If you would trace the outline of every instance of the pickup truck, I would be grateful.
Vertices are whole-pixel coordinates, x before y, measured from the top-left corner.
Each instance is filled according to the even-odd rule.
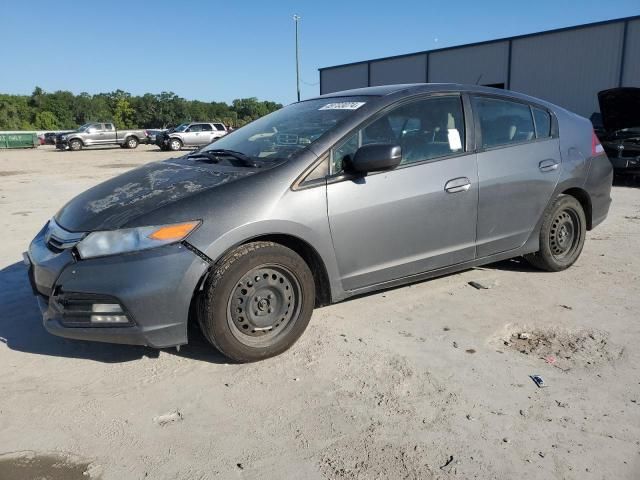
[[[163,150],[168,150],[177,151],[182,149],[182,147],[200,147],[205,146],[228,133],[225,125],[217,122],[213,123],[205,122],[192,122],[182,124],[172,129],[157,135],[155,143]]]
[[[60,134],[56,138],[56,148],[63,150],[79,151],[84,147],[102,145],[119,145],[123,148],[135,149],[140,143],[148,143],[147,136],[145,130],[117,130],[113,123],[104,123],[92,122],[83,125],[73,132]]]

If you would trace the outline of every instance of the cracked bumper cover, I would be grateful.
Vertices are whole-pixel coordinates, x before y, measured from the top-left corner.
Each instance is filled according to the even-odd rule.
[[[43,323],[46,330],[54,335],[75,339],[148,346],[159,348],[187,344],[187,326],[191,299],[209,264],[181,244],[175,244],[139,252],[85,260],[76,261],[70,251],[54,252],[45,245],[43,231],[31,243],[25,258],[33,290],[43,314]],[[79,295],[114,298],[123,306],[131,322],[129,326],[74,326],[65,325],[65,308],[59,300],[66,295]]]

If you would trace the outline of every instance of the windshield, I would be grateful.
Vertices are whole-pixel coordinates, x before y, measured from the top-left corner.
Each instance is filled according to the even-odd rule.
[[[322,135],[335,127],[372,98],[365,96],[352,96],[317,99],[292,104],[252,122],[218,140],[206,147],[202,151],[215,150],[231,150],[255,159],[276,160],[287,160],[293,157],[310,145]]]
[[[186,124],[181,124],[173,129],[174,132],[182,132],[186,130],[189,124],[185,123]]]
[[[90,127],[94,125],[91,123],[87,123],[89,124],[85,124],[79,127],[78,130],[79,132],[87,130]]]

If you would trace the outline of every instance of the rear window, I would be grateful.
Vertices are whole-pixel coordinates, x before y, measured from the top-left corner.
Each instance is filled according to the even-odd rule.
[[[537,138],[546,138],[551,136],[551,121],[550,114],[545,110],[536,107],[532,107],[533,114],[534,118]]]
[[[483,149],[529,141],[535,138],[535,129],[530,107],[526,104],[488,97],[473,97],[473,104],[479,119]]]

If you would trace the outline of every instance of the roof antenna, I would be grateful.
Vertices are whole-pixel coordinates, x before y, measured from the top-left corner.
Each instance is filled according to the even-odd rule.
[[[483,75],[484,74],[480,74],[477,79],[475,83],[475,85],[478,85]]]

